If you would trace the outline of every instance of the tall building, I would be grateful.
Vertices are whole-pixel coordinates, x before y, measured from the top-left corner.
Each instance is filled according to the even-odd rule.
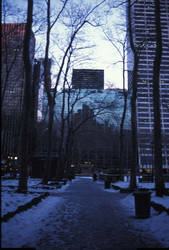
[[[2,36],[1,40],[2,44],[2,59],[1,63],[2,67],[1,82],[1,112],[2,116],[1,143],[1,154],[5,157],[13,155],[17,155],[19,147],[19,140],[21,128],[22,113],[23,105],[23,101],[25,81],[25,76],[23,58],[23,44],[26,25],[25,23],[7,23],[2,25]],[[34,54],[35,46],[35,39],[32,31],[31,42],[30,46],[31,48],[30,52],[30,56],[32,63],[32,69],[33,67]]]
[[[133,1],[132,8],[132,28],[135,46],[139,52],[138,79],[138,88],[136,109],[137,109],[138,144],[139,162],[139,166],[146,169],[150,173],[153,163],[153,150],[154,146],[153,139],[153,88],[152,90],[153,82],[153,64],[155,56],[156,43],[155,10],[154,1],[150,0],[141,0],[137,1]],[[162,135],[163,139],[162,144],[163,167],[166,173],[169,169],[169,0],[160,0],[161,16],[162,42],[163,47],[160,74],[160,90],[161,112]],[[133,63],[132,54],[130,50],[128,58],[128,62],[129,78],[130,78]]]
[[[34,60],[33,82],[34,91],[33,92],[35,96],[35,104],[34,102],[35,107],[35,111],[34,115],[38,121],[40,121],[45,117],[45,113],[47,109],[47,105],[48,101],[47,102],[47,97],[44,84],[44,58],[39,58]],[[47,71],[47,75],[48,81],[49,89],[51,89],[51,70],[52,60],[50,59],[48,59]]]
[[[84,69],[75,69],[73,70],[72,79],[72,88],[75,89],[104,89],[104,70],[100,70]]]
[[[54,143],[58,143],[57,148],[59,148],[59,142],[62,137],[61,133],[63,126],[63,122],[65,123],[65,131],[64,144],[66,141],[67,135],[70,135],[73,131],[73,144],[71,144],[72,154],[72,164],[83,167],[83,169],[89,168],[91,170],[94,166],[100,170],[104,169],[104,171],[112,171],[119,172],[119,151],[120,153],[119,132],[120,124],[123,112],[124,102],[123,90],[119,89],[75,89],[69,89],[65,92],[62,91],[58,92],[56,97],[55,114],[55,125],[58,138]],[[130,167],[131,154],[130,137],[131,128],[130,125],[130,109],[129,98],[126,111],[126,115],[124,123],[124,152],[125,169]],[[72,125],[68,127],[69,124],[64,122],[68,120]],[[62,146],[66,148],[66,143]],[[63,106],[64,108],[64,117],[63,114]]]

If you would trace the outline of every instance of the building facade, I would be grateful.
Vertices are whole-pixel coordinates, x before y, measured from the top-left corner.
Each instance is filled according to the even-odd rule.
[[[67,135],[73,134],[73,142],[71,145],[71,153],[72,157],[71,161],[73,165],[88,171],[98,170],[118,173],[119,169],[120,141],[120,126],[124,104],[123,89],[101,89],[97,88],[93,89],[86,88],[73,88],[66,91],[63,91],[58,92],[56,98],[55,115],[58,139],[56,140],[58,144],[56,148],[59,148],[59,142],[62,137],[60,133],[62,130],[64,124],[64,134],[65,138],[63,147],[65,153],[65,150]],[[124,167],[126,172],[130,168],[131,152],[131,143],[130,136],[131,138],[130,115],[130,108],[129,97],[124,124]],[[62,112],[64,107],[64,116]]]
[[[132,7],[132,28],[135,47],[136,47],[139,54],[137,94],[137,102],[136,106],[137,112],[138,145],[139,162],[139,166],[146,169],[150,172],[152,171],[154,146],[153,143],[153,121],[154,123],[153,113],[153,64],[155,56],[156,43],[155,10],[154,1],[150,0],[141,0],[137,1],[134,1]],[[161,113],[162,135],[162,152],[164,172],[167,172],[169,168],[169,45],[169,0],[160,0],[161,16],[162,42],[162,58],[160,70],[160,91]],[[133,65],[132,64],[132,55],[130,50],[128,63],[129,77],[130,78]],[[131,84],[128,88],[132,88]]]
[[[72,80],[72,88],[75,89],[104,89],[104,70],[100,70],[86,69],[73,69]]]
[[[19,142],[21,127],[22,114],[23,106],[24,88],[25,84],[25,77],[23,57],[23,44],[26,25],[25,23],[7,23],[2,25],[2,59],[1,63],[2,67],[1,82],[1,110],[2,118],[1,141],[1,153],[4,157],[18,155],[19,146]],[[30,56],[32,63],[32,68],[33,70],[33,65],[35,49],[35,40],[33,32],[32,34],[31,41],[30,48],[31,46]]]
[[[46,92],[44,84],[44,58],[38,58],[34,60],[34,64],[33,79],[34,91],[36,103],[35,104],[35,115],[37,120],[40,121],[44,118],[45,118],[47,107],[47,102],[48,104]],[[51,87],[51,70],[52,60],[50,59],[48,59],[47,72],[47,77],[49,86],[49,90]]]
[[[120,162],[119,158],[120,152],[119,128],[119,124],[116,126],[108,124],[108,121],[103,123],[98,122],[94,115],[94,111],[90,107],[83,103],[82,109],[78,110],[78,112],[74,114],[74,124],[82,123],[82,125],[76,133],[74,138],[74,142],[72,156],[72,162],[75,166],[80,168],[82,171],[89,170],[93,171],[94,170],[107,172],[112,173],[119,173],[120,167]],[[131,155],[131,137],[130,130],[125,127],[124,132],[124,166],[123,170],[126,174],[130,167]]]

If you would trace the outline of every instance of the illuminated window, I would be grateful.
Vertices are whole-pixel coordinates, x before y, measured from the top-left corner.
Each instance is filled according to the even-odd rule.
[[[16,52],[18,52],[20,50],[17,48],[12,49]]]

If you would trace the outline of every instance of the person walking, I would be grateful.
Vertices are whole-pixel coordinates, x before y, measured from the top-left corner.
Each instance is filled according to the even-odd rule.
[[[93,175],[93,181],[96,181],[97,179],[97,174],[95,172]]]

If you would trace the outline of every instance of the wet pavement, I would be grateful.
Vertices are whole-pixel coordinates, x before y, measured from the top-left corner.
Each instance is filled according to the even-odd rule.
[[[103,190],[103,184],[93,182],[92,179],[86,178],[79,178],[72,183],[65,192],[60,194],[64,199],[63,204],[49,213],[48,219],[45,223],[46,227],[41,228],[41,238],[37,243],[37,249],[41,249],[71,250],[115,250],[129,249],[130,250],[141,248],[158,248],[162,247],[158,242],[149,235],[133,228],[131,221],[136,219],[133,215],[129,216],[124,207],[121,206],[120,199],[125,198],[127,194],[107,192]],[[49,223],[51,227],[48,227]]]

